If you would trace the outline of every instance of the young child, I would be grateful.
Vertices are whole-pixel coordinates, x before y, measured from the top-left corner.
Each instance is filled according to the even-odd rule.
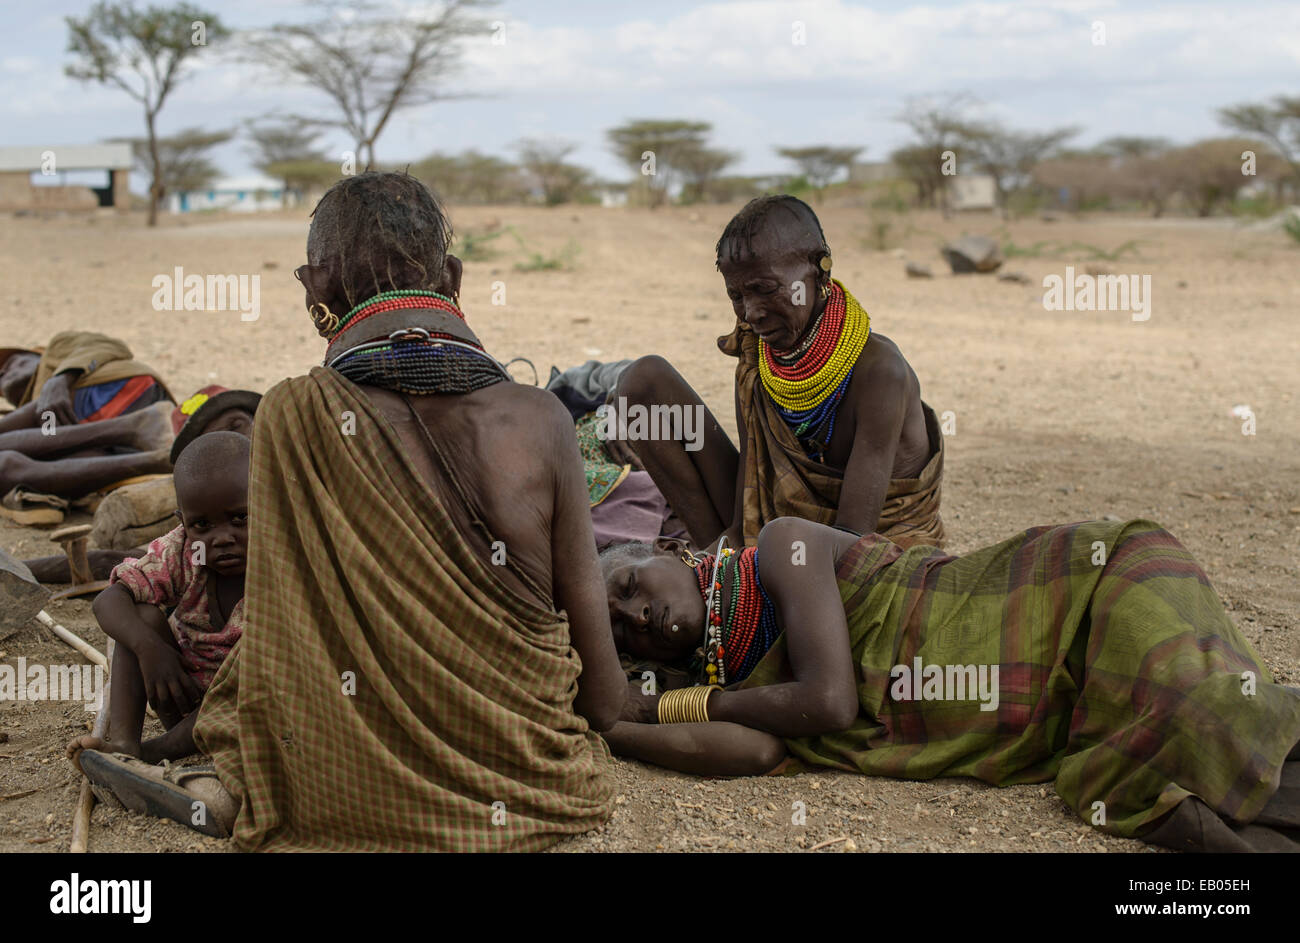
[[[127,753],[153,764],[195,753],[192,734],[194,720],[204,692],[243,631],[250,442],[246,436],[226,431],[202,435],[187,446],[176,461],[174,474],[181,525],[151,543],[143,557],[124,561],[113,570],[110,586],[98,596],[92,609],[104,632],[118,642],[113,660],[108,742],[87,734],[68,743],[68,755],[75,762],[82,749]],[[168,732],[152,740],[141,742],[145,701],[151,704]]]

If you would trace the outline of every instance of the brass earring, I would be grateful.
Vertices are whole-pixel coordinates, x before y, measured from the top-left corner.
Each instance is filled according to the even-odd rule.
[[[339,317],[335,314],[323,303],[314,303],[309,306],[309,314],[319,331],[327,334],[332,333],[338,328],[340,321]],[[316,308],[320,308],[323,314],[317,314]]]
[[[823,299],[829,298],[831,291],[831,285],[829,281],[823,285],[821,289],[820,294]]]
[[[696,567],[698,562],[694,556],[690,554],[689,550],[684,549],[681,554],[680,558],[684,564],[693,569]]]
[[[821,258],[819,265],[823,272],[830,273],[832,266],[832,258],[828,253]]]

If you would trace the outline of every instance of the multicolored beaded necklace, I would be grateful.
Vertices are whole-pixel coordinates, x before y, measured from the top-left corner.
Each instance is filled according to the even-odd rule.
[[[422,290],[399,290],[380,294],[355,307],[343,318],[331,337],[325,364],[354,383],[375,386],[396,392],[420,395],[441,393],[464,394],[501,382],[514,382],[506,370],[478,344],[441,332],[430,332],[423,328],[404,328],[393,332],[388,338],[360,344],[329,358],[330,349],[346,327],[354,326],[380,313],[397,310],[435,310],[453,314],[463,320],[463,315],[453,301],[434,292]]]
[[[338,326],[329,334],[331,344],[347,329],[377,314],[395,310],[435,310],[454,315],[463,321],[465,317],[454,300],[430,290],[420,289],[404,289],[380,293],[357,305],[339,320]]]
[[[837,411],[859,356],[869,338],[870,330],[869,316],[856,302],[848,303],[847,293],[838,281],[832,280],[830,294],[822,311],[803,342],[792,351],[777,353],[760,339],[759,371],[762,384],[782,417],[811,459],[822,461],[831,440]]]
[[[745,548],[738,552],[726,547],[723,541],[717,555],[702,555],[695,567],[701,592],[705,599],[707,616],[704,668],[705,682],[723,685],[746,678],[780,635],[774,606],[759,580],[756,548]],[[730,599],[723,599],[723,590],[730,579]]]

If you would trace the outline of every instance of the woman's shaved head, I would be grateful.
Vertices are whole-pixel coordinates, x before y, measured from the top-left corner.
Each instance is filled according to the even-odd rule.
[[[453,232],[448,218],[436,198],[422,182],[405,173],[367,172],[343,178],[326,192],[313,211],[307,246],[309,264],[329,269],[337,294],[345,299],[349,308],[381,292],[404,289],[441,289]]]
[[[787,195],[772,195],[753,199],[738,212],[726,226],[716,246],[717,262],[719,269],[725,261],[737,261],[756,254],[755,238],[759,233],[772,230],[779,234],[779,239],[771,240],[772,244],[796,251],[816,253],[815,263],[828,250],[820,222],[811,207],[797,198]]]

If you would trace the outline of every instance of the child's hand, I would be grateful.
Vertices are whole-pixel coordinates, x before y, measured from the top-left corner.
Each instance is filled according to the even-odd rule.
[[[197,707],[202,696],[202,689],[186,670],[177,651],[164,644],[149,646],[137,654],[148,700],[160,714],[169,710],[181,715],[187,714]]]

